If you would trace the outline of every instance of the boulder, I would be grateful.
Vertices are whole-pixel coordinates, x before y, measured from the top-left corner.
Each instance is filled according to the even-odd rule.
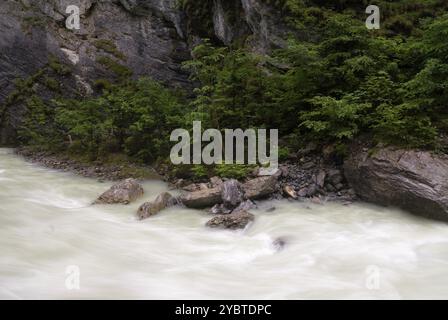
[[[237,180],[233,179],[226,181],[223,183],[222,188],[221,195],[224,207],[229,209],[233,209],[239,205],[243,200],[243,193],[241,185]]]
[[[236,213],[242,211],[249,211],[249,210],[257,208],[257,205],[253,202],[251,200],[247,200],[243,202],[238,206],[238,207],[233,210],[233,213]]]
[[[108,190],[101,195],[93,204],[128,204],[134,201],[138,198],[142,196],[144,193],[143,187],[134,179],[127,179],[114,185]]]
[[[220,228],[236,230],[237,229],[244,229],[250,222],[254,221],[255,217],[254,215],[245,211],[241,211],[239,212],[215,217],[207,222],[206,226],[213,228]]]
[[[383,148],[370,155],[367,149],[353,151],[349,158],[345,161],[344,168],[346,178],[357,194],[361,199],[378,204],[396,206],[425,217],[448,221],[448,157],[427,152],[411,150],[410,151],[390,148]]]
[[[195,208],[200,209],[209,207],[213,207],[216,204],[222,203],[221,186],[213,188],[184,193],[180,196],[179,200],[188,208]]]
[[[146,219],[150,217],[155,215],[164,209],[177,204],[177,200],[168,192],[165,192],[157,196],[158,197],[153,201],[144,203],[138,210],[137,215],[140,220]]]
[[[247,181],[243,186],[244,193],[247,199],[254,200],[266,197],[277,191],[278,176],[263,176],[265,177],[260,177]]]

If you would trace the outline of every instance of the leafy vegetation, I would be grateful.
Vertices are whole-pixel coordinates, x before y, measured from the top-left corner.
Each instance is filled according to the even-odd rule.
[[[193,120],[201,120],[204,128],[276,128],[280,130],[282,158],[286,158],[291,150],[311,141],[321,144],[333,144],[340,150],[346,150],[345,145],[365,134],[375,141],[407,147],[441,148],[441,138],[448,133],[448,26],[447,2],[438,0],[420,1],[409,0],[376,2],[383,10],[383,24],[380,30],[367,30],[364,24],[366,1],[344,0],[323,1],[281,0],[264,0],[281,10],[292,31],[285,47],[276,50],[269,56],[256,54],[244,45],[221,46],[205,39],[193,51],[193,59],[184,63],[184,68],[189,71],[196,87],[188,98],[149,79],[129,80],[133,72],[110,57],[99,57],[98,61],[123,81],[114,84],[105,79],[97,79],[96,86],[103,91],[100,96],[87,99],[69,100],[58,99],[47,103],[35,95],[27,99],[28,117],[21,132],[21,139],[24,144],[44,145],[88,154],[94,159],[109,153],[123,153],[132,158],[147,162],[166,158],[170,149],[169,135],[177,127],[190,128]],[[196,16],[194,23],[203,27],[204,35],[211,29],[209,20],[212,1],[181,1],[182,8]],[[206,168],[194,165],[189,171],[198,178],[214,174],[226,177],[244,177],[251,168],[242,166]],[[114,45],[100,40],[97,47],[121,60]],[[70,72],[50,61],[50,67],[57,73]],[[47,78],[47,86],[57,90],[56,83]]]
[[[38,145],[45,147],[68,149],[72,153],[88,154],[93,161],[110,153],[124,153],[137,160],[146,161],[154,161],[161,155],[166,155],[169,148],[169,138],[172,128],[181,126],[181,122],[183,111],[180,104],[180,96],[175,94],[154,81],[144,78],[126,85],[115,85],[104,91],[102,96],[83,100],[75,99],[56,99],[47,104],[35,96],[27,99],[28,116],[20,134],[25,144]]]

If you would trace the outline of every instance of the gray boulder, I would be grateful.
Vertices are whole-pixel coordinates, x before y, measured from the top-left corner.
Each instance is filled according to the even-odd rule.
[[[243,200],[243,193],[241,185],[237,180],[234,179],[230,179],[232,180],[225,181],[222,186],[222,193],[221,193],[223,204],[226,208],[232,209],[238,206]]]
[[[413,150],[409,151],[389,148],[384,148],[369,156],[368,150],[354,151],[345,163],[345,176],[359,197],[364,200],[383,205],[390,205],[399,207],[419,215],[440,220],[448,221],[448,157],[426,152]]]
[[[127,179],[114,185],[108,190],[101,195],[93,204],[128,204],[134,201],[143,195],[144,193],[143,187],[134,179]]]
[[[146,219],[157,214],[164,209],[177,204],[177,200],[168,192],[165,192],[157,196],[158,197],[153,201],[144,203],[138,210],[137,215],[140,220]]]
[[[260,177],[247,181],[243,186],[244,193],[247,199],[254,200],[266,197],[277,191],[278,176],[263,176],[265,177]]]
[[[236,230],[237,229],[244,229],[250,222],[254,221],[255,217],[254,215],[245,211],[241,211],[239,212],[226,215],[221,215],[214,218],[207,222],[206,226],[212,228],[219,228]]]
[[[192,192],[187,192],[182,194],[179,199],[186,207],[191,208],[195,208],[200,209],[204,208],[211,207],[222,202],[221,191],[221,187],[214,187],[216,188],[205,189]]]
[[[257,207],[257,205],[253,202],[251,200],[247,200],[243,202],[242,202],[238,207],[234,209],[232,213],[236,213],[242,211],[247,211],[258,208]]]

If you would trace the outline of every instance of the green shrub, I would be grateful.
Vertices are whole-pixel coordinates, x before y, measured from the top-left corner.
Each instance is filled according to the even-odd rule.
[[[214,171],[216,175],[223,178],[227,178],[242,179],[247,177],[254,170],[256,166],[252,165],[248,165],[228,164],[221,164],[216,166],[214,170]]]

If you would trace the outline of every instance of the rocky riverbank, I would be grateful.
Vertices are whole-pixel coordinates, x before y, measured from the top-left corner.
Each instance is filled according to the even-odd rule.
[[[292,155],[289,159],[281,164],[277,170],[270,175],[264,175],[264,170],[256,169],[243,179],[238,180],[215,177],[200,181],[191,181],[183,179],[168,179],[169,175],[159,176],[169,182],[172,189],[181,190],[180,196],[174,197],[166,192],[159,195],[154,201],[143,203],[137,211],[137,218],[141,220],[149,218],[172,206],[179,205],[195,209],[205,210],[214,216],[207,222],[206,226],[212,228],[239,229],[244,228],[256,218],[249,210],[257,208],[259,200],[281,199],[286,198],[292,201],[311,201],[318,204],[322,204],[326,201],[342,201],[347,205],[356,199],[355,193],[348,185],[341,167],[325,158],[324,154],[313,148],[308,148]],[[97,162],[91,164],[81,163],[66,156],[33,151],[25,148],[17,150],[17,154],[21,155],[27,160],[50,168],[74,172],[86,177],[97,178],[101,180],[122,180],[98,197],[92,204],[128,204],[137,200],[144,192],[143,188],[137,181],[155,177],[141,176],[142,172],[150,172],[156,174],[152,169],[140,167],[133,164],[113,165]]]
[[[346,181],[342,167],[326,159],[325,155],[312,148],[307,148],[294,154],[286,161],[280,164],[279,168],[275,174],[275,182],[258,198],[280,199],[284,197],[295,200],[310,198],[316,202],[336,200],[350,202],[356,199],[356,195]],[[37,151],[27,148],[18,148],[15,152],[30,162],[54,169],[72,172],[85,177],[94,178],[104,181],[117,181],[130,178],[142,180],[147,179],[162,179],[170,183],[171,189],[178,189],[189,192],[214,188],[219,181],[227,181],[218,177],[213,177],[209,180],[193,181],[173,178],[165,173],[159,173],[152,167],[139,165],[129,162],[124,162],[117,164],[97,161],[89,163],[82,162],[66,155]],[[243,184],[249,182],[253,184],[252,188],[263,188],[263,183],[274,180],[268,180],[257,169],[239,182]]]
[[[258,200],[287,198],[291,201],[303,201],[308,199],[315,203],[321,204],[327,201],[340,201],[347,205],[358,199],[386,206],[396,206],[418,215],[439,220],[448,221],[448,179],[448,156],[431,152],[412,150],[405,150],[389,147],[367,148],[361,144],[352,147],[350,154],[343,162],[335,160],[328,151],[312,148],[307,148],[291,155],[287,161],[283,161],[274,175],[264,176],[262,170],[255,170],[240,181],[215,177],[197,182],[183,179],[169,179],[167,175],[157,175],[154,169],[133,164],[111,165],[97,162],[90,164],[81,163],[67,157],[39,152],[33,152],[28,149],[20,149],[16,152],[28,160],[51,168],[74,172],[87,177],[93,177],[102,180],[121,180],[133,178],[142,180],[150,178],[164,179],[169,182],[172,189],[180,190],[182,195],[173,201],[170,195],[161,195],[156,203],[148,203],[142,206],[139,215],[142,219],[156,214],[168,206],[179,204],[192,208],[205,209],[214,214],[227,215],[248,211],[255,207]],[[232,217],[224,219],[220,217],[209,225],[216,225],[216,221],[232,226],[239,225]],[[244,217],[244,221],[251,222],[249,216],[240,214],[236,217]]]
[[[89,162],[78,160],[66,155],[39,151],[34,151],[28,148],[18,148],[15,152],[20,156],[24,157],[27,161],[41,165],[50,168],[74,173],[89,178],[95,178],[101,181],[117,181],[129,178],[142,179],[161,179],[155,169],[149,166],[138,165],[138,164],[122,161],[115,163],[102,162],[100,161]]]

